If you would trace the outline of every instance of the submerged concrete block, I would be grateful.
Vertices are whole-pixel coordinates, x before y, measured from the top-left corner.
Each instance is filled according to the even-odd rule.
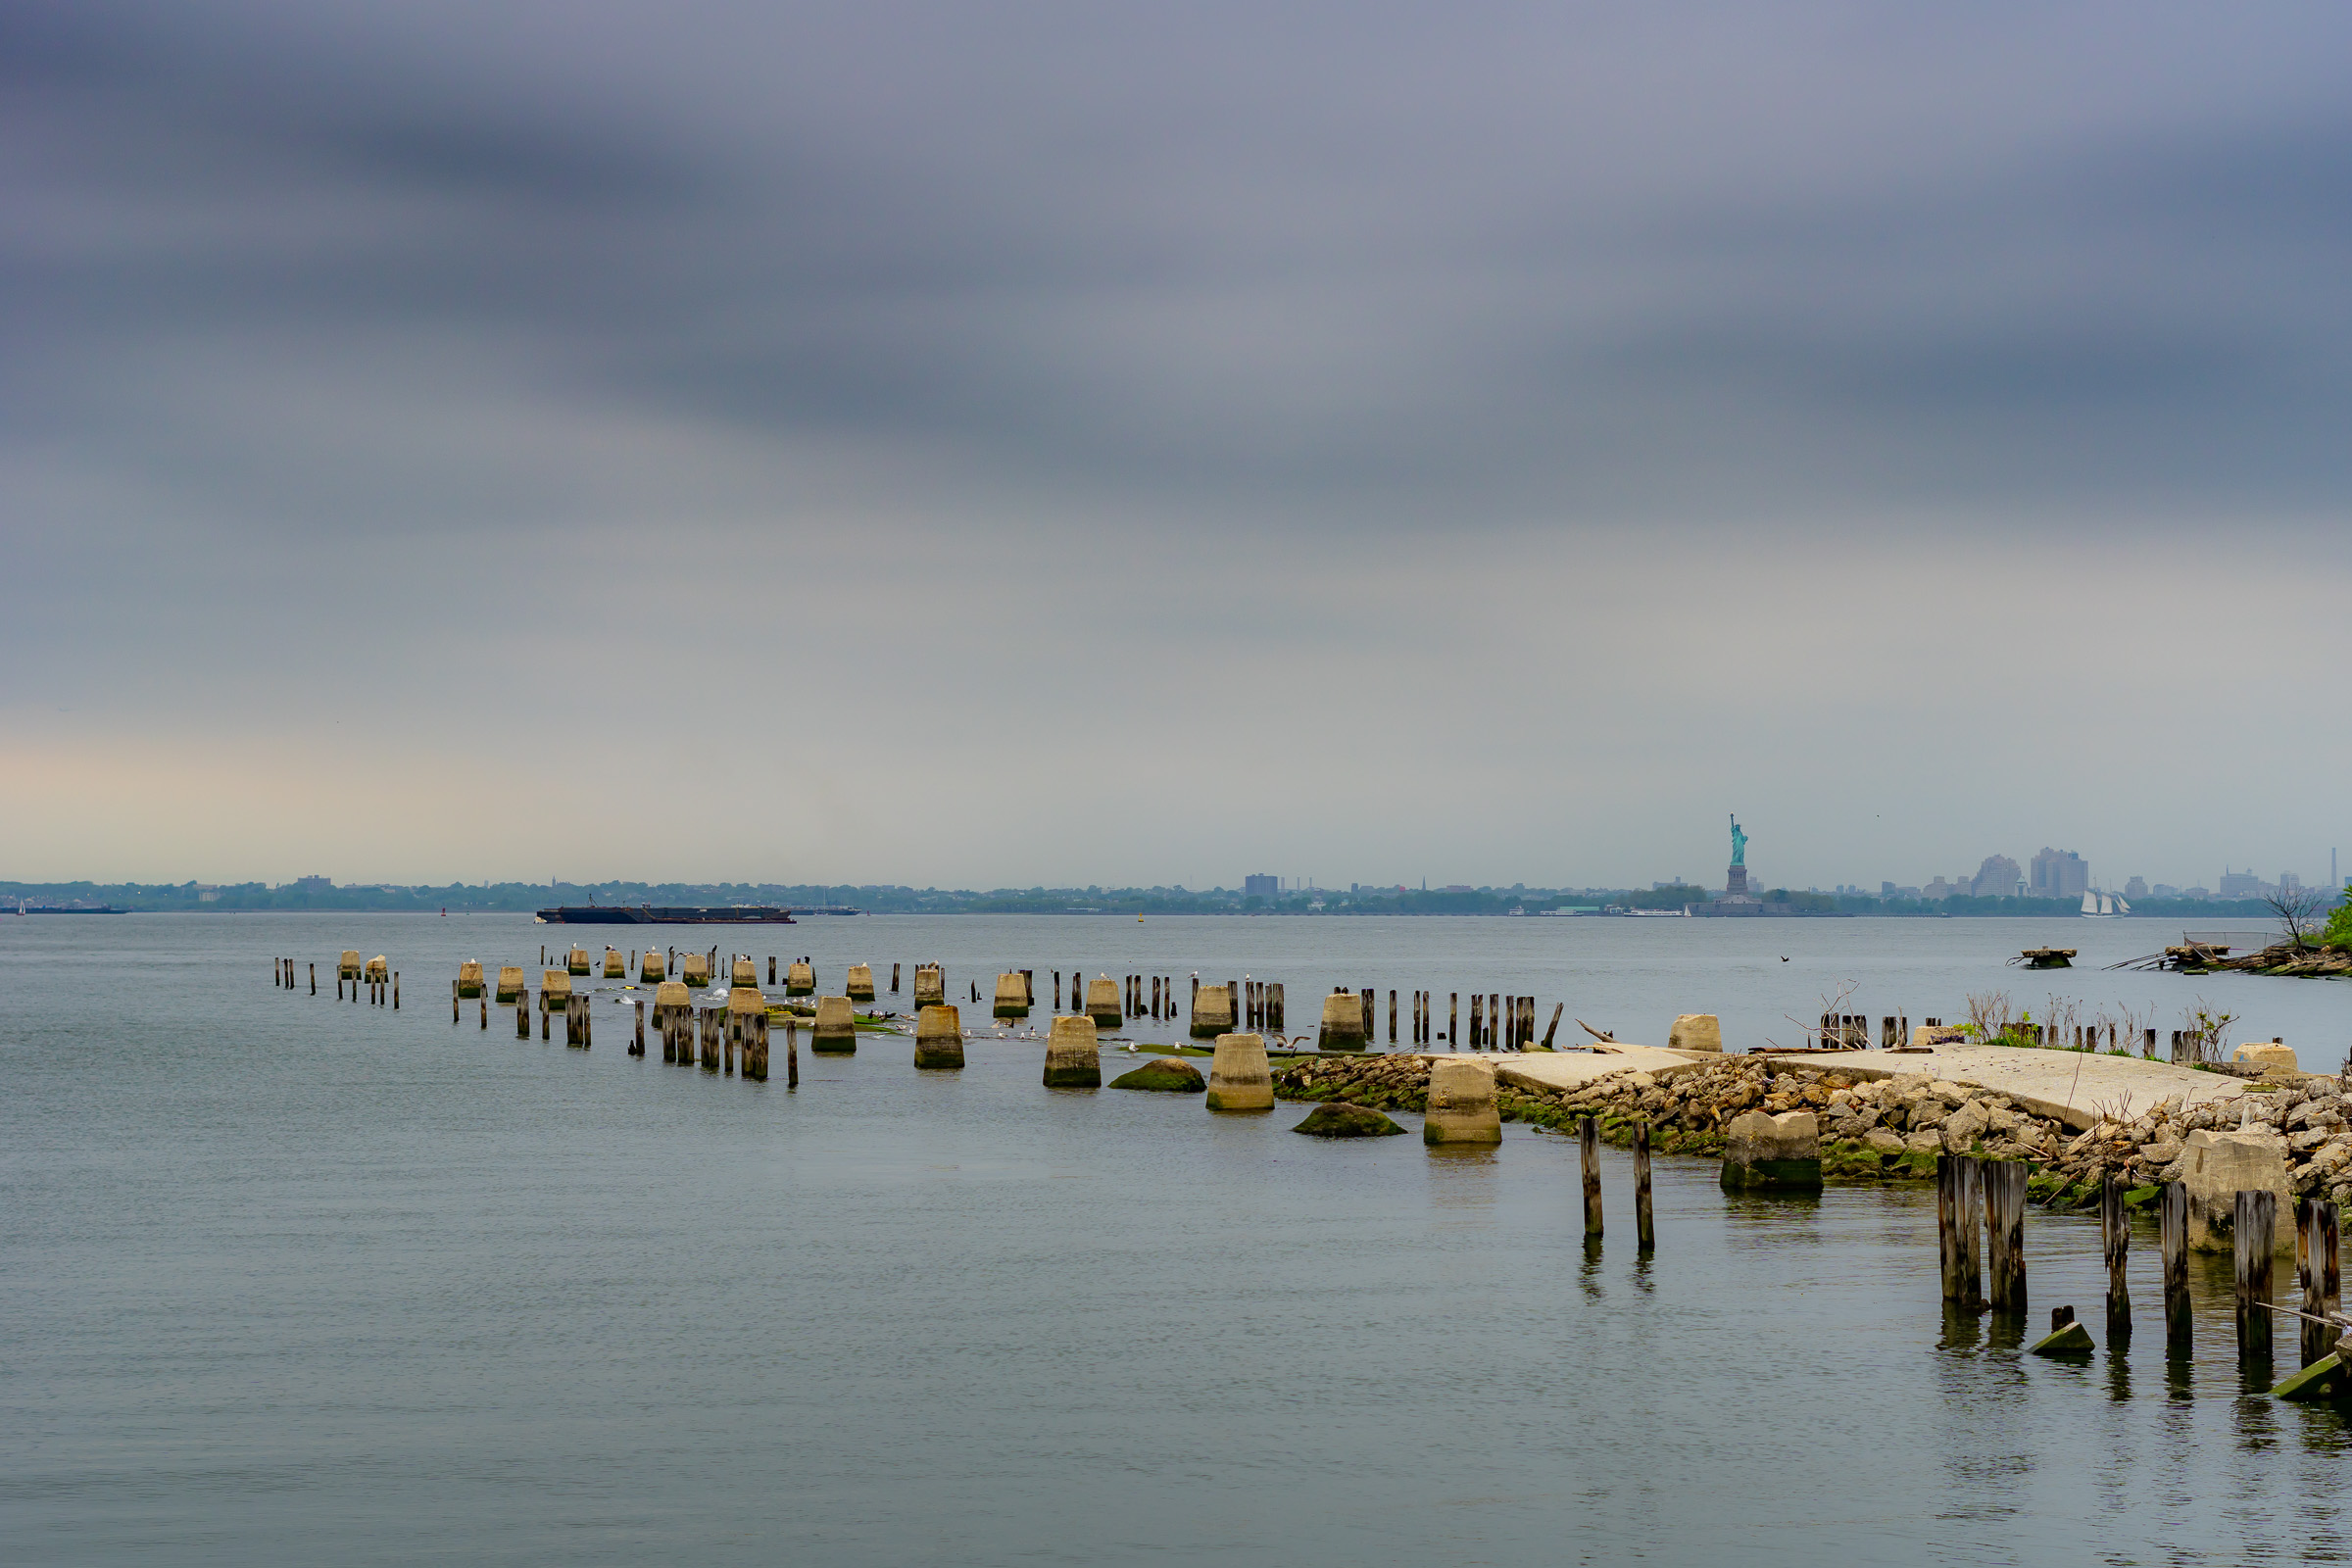
[[[788,964],[785,985],[786,996],[807,996],[815,994],[816,984],[811,963],[795,959]]]
[[[2196,1251],[2233,1251],[2235,1195],[2240,1191],[2270,1191],[2277,1195],[2278,1213],[2292,1216],[2294,1198],[2288,1183],[2286,1142],[2275,1133],[2260,1131],[2216,1132],[2200,1129],[2190,1133],[2184,1146],[2182,1178],[2188,1200],[2188,1246]],[[2291,1222],[2275,1226],[2276,1251],[2292,1254],[2295,1232]]]
[[[2070,1320],[2028,1348],[2028,1353],[2048,1356],[2065,1356],[2090,1353],[2096,1347],[2086,1326],[2078,1320]]]
[[[1206,1105],[1210,1110],[1230,1112],[1262,1112],[1274,1109],[1275,1100],[1263,1038],[1256,1034],[1228,1033],[1217,1037],[1207,1082]]]
[[[1721,1054],[1723,1049],[1719,1017],[1712,1014],[1679,1014],[1670,1027],[1666,1049],[1685,1052]]]
[[[921,1007],[918,1012],[915,1032],[914,1064],[917,1068],[960,1069],[966,1064],[958,1009],[952,1004],[934,1004]]]
[[[1084,1012],[1098,1032],[1121,1032],[1125,1022],[1120,983],[1102,976],[1088,983]]]
[[[847,997],[823,997],[818,1000],[811,1031],[811,1051],[822,1054],[852,1054],[856,1051],[855,1016]]]
[[[1823,1186],[1817,1118],[1809,1111],[1791,1111],[1776,1114],[1752,1109],[1733,1118],[1726,1128],[1726,1148],[1719,1184],[1727,1191],[1763,1190],[1818,1190]]]
[[[1501,1137],[1494,1068],[1490,1062],[1472,1059],[1440,1059],[1433,1062],[1424,1124],[1424,1143],[1431,1147],[1470,1147],[1498,1145]]]
[[[1353,992],[1336,991],[1325,998],[1318,1036],[1318,1049],[1326,1051],[1362,1051],[1366,1045],[1365,1019],[1361,998]]]
[[[848,967],[845,989],[847,995],[852,1002],[871,1002],[875,1000],[875,990],[872,969],[869,964],[859,963]]]
[[[461,965],[458,981],[458,994],[463,999],[474,999],[482,996],[484,988],[484,968],[480,960],[465,960]]]
[[[500,968],[496,992],[494,1000],[502,1004],[513,1003],[521,996],[526,987],[523,968],[515,965],[505,965]]]
[[[944,1004],[944,967],[936,964],[917,965],[913,977],[913,1003],[918,1008],[925,1005]]]
[[[998,977],[995,990],[993,1015],[998,1018],[1027,1018],[1031,1010],[1026,978],[1018,972],[1004,972]]]
[[[1101,1080],[1098,1028],[1090,1016],[1062,1015],[1054,1017],[1048,1045],[1043,1080],[1046,1087],[1078,1088],[1100,1088]]]
[[[1190,1037],[1197,1040],[1213,1039],[1234,1030],[1236,1023],[1234,1001],[1227,986],[1220,984],[1205,984],[1200,986],[1194,1001],[1190,1025]]]

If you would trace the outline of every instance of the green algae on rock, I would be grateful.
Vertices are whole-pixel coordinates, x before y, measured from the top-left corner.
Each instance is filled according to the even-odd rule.
[[[1186,1093],[1200,1093],[1206,1089],[1205,1080],[1196,1067],[1187,1062],[1172,1057],[1152,1060],[1114,1079],[1109,1086],[1114,1089]]]
[[[1380,1111],[1343,1102],[1328,1102],[1319,1105],[1291,1130],[1298,1133],[1328,1138],[1381,1137],[1401,1134],[1407,1130]]]

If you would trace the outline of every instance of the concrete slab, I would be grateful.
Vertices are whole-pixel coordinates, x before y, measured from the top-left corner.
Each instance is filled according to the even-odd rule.
[[[1498,1082],[1522,1088],[1571,1090],[1614,1074],[1640,1070],[1661,1078],[1689,1070],[1704,1062],[1724,1060],[1721,1055],[1686,1054],[1643,1046],[1626,1045],[1613,1052],[1523,1053],[1482,1054],[1494,1064]],[[1449,1054],[1419,1054],[1431,1060],[1449,1060]]]
[[[1977,1046],[1946,1046],[1928,1053],[1889,1052],[1808,1053],[1787,1058],[1810,1067],[1833,1068],[1868,1079],[1917,1074],[2000,1091],[2032,1110],[2082,1131],[2091,1126],[2101,1108],[2125,1109],[2134,1116],[2161,1101],[2182,1096],[2187,1105],[2236,1098],[2247,1090],[2244,1080],[2143,1059],[2067,1051]]]

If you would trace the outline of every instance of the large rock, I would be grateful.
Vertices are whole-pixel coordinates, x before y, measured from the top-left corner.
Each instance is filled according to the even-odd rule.
[[[1440,1059],[1433,1062],[1426,1102],[1424,1141],[1429,1147],[1470,1147],[1498,1145],[1501,1137],[1494,1069],[1490,1063],[1478,1060]]]
[[[1362,1000],[1358,993],[1336,991],[1324,999],[1317,1048],[1326,1051],[1362,1051],[1366,1044],[1366,1029]]]
[[[934,1004],[922,1007],[918,1013],[915,1032],[914,1064],[917,1068],[960,1069],[966,1064],[958,1009],[952,1004]]]
[[[2288,1180],[2286,1140],[2268,1130],[2217,1132],[2201,1129],[2189,1133],[2181,1159],[2181,1176],[2188,1198],[2188,1244],[2193,1250],[2232,1251],[2235,1195],[2240,1191],[2270,1191],[2276,1194],[2279,1220],[2275,1229],[2276,1250],[2291,1253],[2294,1246],[2293,1196]]]
[[[1376,1110],[1344,1102],[1330,1102],[1319,1105],[1291,1130],[1297,1133],[1329,1138],[1380,1137],[1400,1134],[1407,1130],[1388,1116]]]
[[[1207,1083],[1206,1107],[1215,1111],[1242,1112],[1270,1111],[1276,1103],[1263,1038],[1255,1034],[1227,1034],[1217,1037]]]
[[[1054,1020],[1048,1046],[1043,1082],[1046,1087],[1094,1089],[1102,1086],[1098,1030],[1092,1018],[1080,1015],[1058,1015]]]
[[[1123,1074],[1112,1081],[1109,1087],[1116,1089],[1184,1093],[1201,1093],[1206,1086],[1201,1074],[1192,1064],[1179,1058],[1168,1057],[1156,1059]]]
[[[1980,1102],[1972,1101],[1964,1103],[1942,1122],[1945,1149],[1952,1153],[1965,1154],[1986,1134],[1991,1119]]]
[[[1726,1149],[1719,1181],[1725,1191],[1776,1190],[1787,1191],[1819,1190],[1823,1185],[1817,1119],[1810,1111],[1789,1111],[1776,1114],[1754,1109],[1734,1117],[1726,1126]]]
[[[1721,1054],[1723,1050],[1719,1016],[1710,1014],[1686,1014],[1677,1016],[1670,1028],[1666,1049],[1685,1052]]]

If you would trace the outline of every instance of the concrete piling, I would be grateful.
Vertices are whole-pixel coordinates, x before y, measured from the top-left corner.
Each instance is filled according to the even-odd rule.
[[[1043,1083],[1048,1088],[1100,1088],[1101,1080],[1098,1025],[1091,1015],[1059,1015],[1054,1019],[1046,1055]],[[1098,986],[1108,988],[1115,1007],[1117,988],[1105,979],[1090,984],[1090,993]]]
[[[639,966],[639,980],[641,984],[662,984],[667,979],[667,969],[663,954],[649,950],[642,955]]]
[[[459,998],[468,1000],[479,998],[484,994],[484,965],[477,959],[462,961],[457,982]]]
[[[821,1054],[852,1054],[856,1051],[855,1016],[851,1004],[845,996],[819,998],[811,1030],[811,1050]]]
[[[736,988],[749,988],[756,991],[759,984],[759,972],[757,962],[748,956],[736,956],[730,966],[730,991]]]
[[[1817,1118],[1809,1111],[1788,1111],[1778,1114],[1753,1109],[1736,1116],[1726,1126],[1726,1148],[1719,1180],[1726,1192],[1761,1191],[1818,1191],[1823,1187]]]
[[[603,976],[608,979],[626,979],[628,974],[627,964],[621,952],[608,945],[604,956]]]
[[[1199,985],[1194,992],[1189,1026],[1190,1039],[1214,1041],[1220,1035],[1236,1031],[1232,991],[1225,985]]]
[[[864,963],[849,965],[845,986],[846,996],[854,1003],[862,1002],[870,1004],[877,1000],[872,965]]]
[[[813,996],[816,991],[816,983],[811,962],[805,958],[790,963],[787,968],[785,982],[785,992],[788,997]]]
[[[495,1000],[502,1004],[515,1001],[526,989],[523,967],[516,965],[502,965],[499,971]]]
[[[1253,1033],[1230,1033],[1217,1036],[1208,1079],[1205,1103],[1209,1110],[1225,1112],[1265,1112],[1274,1109],[1275,1100],[1263,1036]]]
[[[1099,1033],[1114,1033],[1123,1030],[1124,1022],[1119,984],[1105,976],[1100,976],[1088,983],[1085,1014],[1091,1021],[1091,1027]],[[1225,1027],[1230,1028],[1230,1013]]]
[[[945,1004],[945,980],[944,967],[937,964],[921,964],[916,967],[913,976],[912,1000],[918,1009],[924,1005]]]
[[[1676,1017],[1669,1029],[1667,1049],[1687,1052],[1721,1054],[1723,1049],[1720,1021],[1716,1014],[1684,1014]]]
[[[951,1004],[938,1004],[924,1006],[918,1013],[914,1041],[914,1065],[919,1069],[961,1069],[966,1063],[958,1009]]]
[[[338,970],[338,978],[342,980],[359,981],[362,976],[362,956],[357,950],[343,950],[339,957]]]
[[[993,1016],[1000,1019],[1026,1019],[1031,1012],[1027,982],[1019,972],[1004,972],[998,977],[994,994]]]
[[[710,984],[710,961],[705,954],[687,954],[682,956],[679,966],[681,982],[690,988],[702,988]]]
[[[565,962],[566,972],[571,975],[587,976],[591,971],[591,956],[584,948],[575,945],[569,949]]]
[[[1498,1146],[1501,1137],[1493,1067],[1484,1062],[1468,1060],[1434,1061],[1426,1101],[1423,1141],[1431,1148]]]
[[[1362,1051],[1365,1047],[1363,1010],[1359,998],[1348,991],[1337,990],[1325,998],[1318,1035],[1318,1049],[1324,1051]]]

